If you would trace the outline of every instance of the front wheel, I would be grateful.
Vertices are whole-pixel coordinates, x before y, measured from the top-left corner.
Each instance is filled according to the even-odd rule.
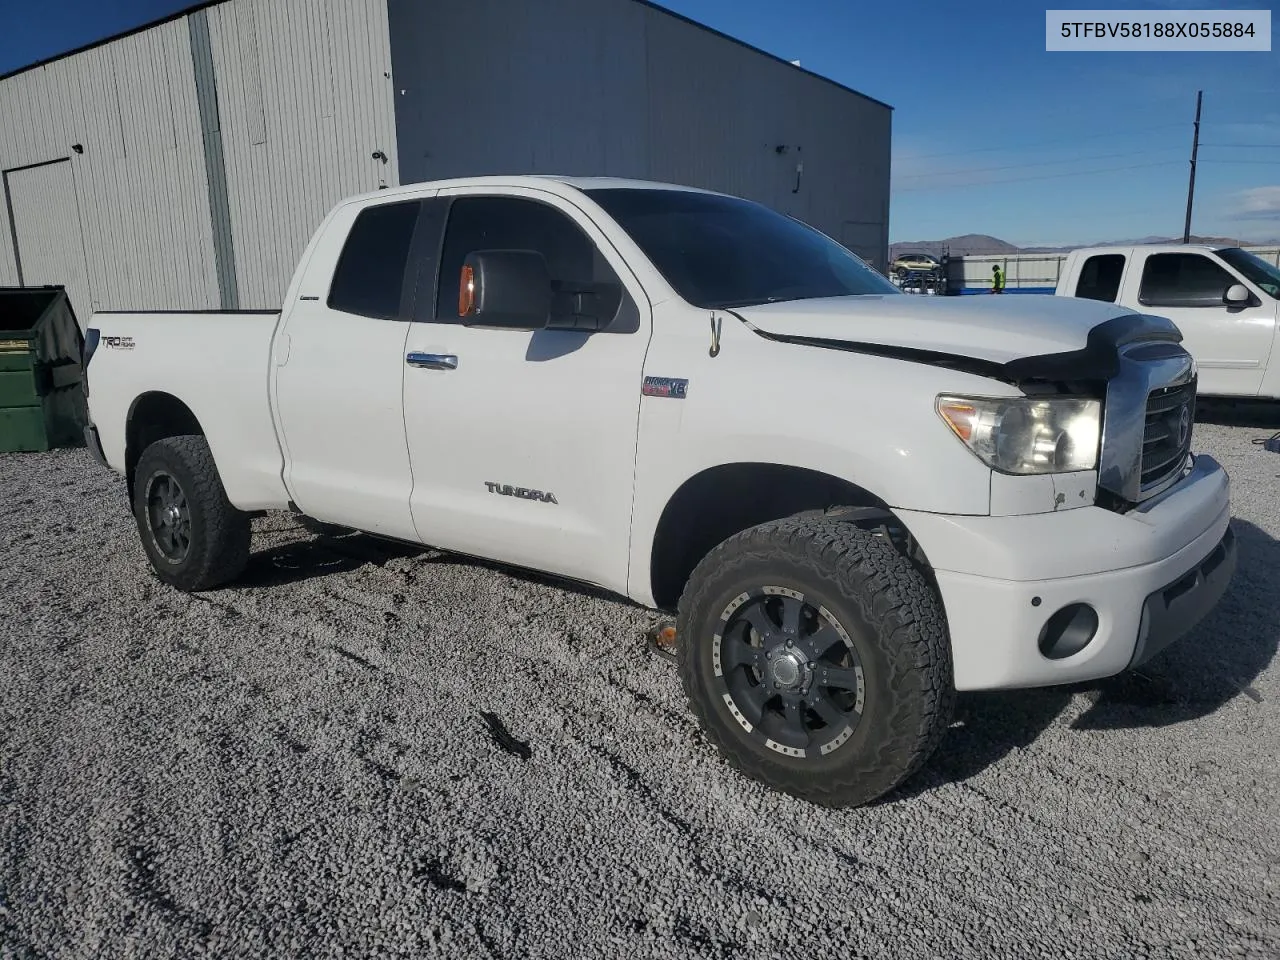
[[[158,440],[143,451],[134,474],[134,513],[143,547],[158,577],[168,585],[188,592],[212,589],[234,579],[243,571],[249,556],[251,525],[249,516],[229,503],[208,444],[203,436],[187,435]]]
[[[848,522],[818,517],[797,517],[756,526],[725,541],[698,565],[679,604],[679,665],[685,692],[704,730],[730,764],[751,777],[797,797],[828,807],[862,806],[893,789],[917,770],[934,750],[950,722],[954,693],[950,648],[941,604],[922,572],[886,537]]]

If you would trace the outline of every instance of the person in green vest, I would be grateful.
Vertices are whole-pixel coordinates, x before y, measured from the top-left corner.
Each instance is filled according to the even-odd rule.
[[[1003,294],[1005,286],[1005,280],[1003,272],[998,264],[993,266],[993,276],[991,294]]]

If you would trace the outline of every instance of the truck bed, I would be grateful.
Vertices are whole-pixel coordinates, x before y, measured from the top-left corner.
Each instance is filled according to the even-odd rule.
[[[163,311],[103,312],[92,315],[88,328],[99,331],[100,339],[88,368],[90,410],[108,465],[123,472],[126,466],[126,426],[131,410],[141,398],[139,385],[146,385],[145,394],[168,394],[182,402],[197,419],[206,436],[230,501],[243,510],[284,508],[289,498],[281,477],[283,462],[269,400],[269,380],[273,335],[280,315],[278,311]]]

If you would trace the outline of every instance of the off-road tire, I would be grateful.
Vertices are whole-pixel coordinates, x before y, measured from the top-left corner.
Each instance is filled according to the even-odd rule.
[[[950,644],[941,603],[926,572],[887,537],[833,517],[802,515],[755,526],[721,543],[695,568],[678,606],[678,664],[685,693],[702,729],[731,766],[748,776],[791,795],[826,807],[863,806],[894,789],[918,770],[937,747],[951,721],[955,696]],[[748,733],[724,699],[728,686],[714,674],[713,640],[730,605],[745,592],[758,592],[768,585],[799,592],[813,606],[821,605],[840,622],[852,643],[866,679],[863,712],[848,739],[825,755],[788,756],[768,747],[759,727]]]
[[[158,578],[163,582],[180,590],[194,592],[212,589],[234,580],[245,568],[250,553],[251,523],[249,515],[235,508],[228,500],[207,441],[200,435],[183,435],[156,441],[143,451],[135,471],[133,511],[143,547]],[[153,480],[161,475],[171,476],[184,495],[189,515],[189,547],[185,555],[176,561],[166,556],[153,532],[148,512],[148,500]]]

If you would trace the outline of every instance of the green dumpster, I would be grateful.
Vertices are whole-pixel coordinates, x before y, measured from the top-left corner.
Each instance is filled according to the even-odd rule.
[[[84,445],[83,430],[89,418],[82,383],[83,336],[63,287],[28,287],[24,288],[0,288],[0,452],[45,451],[56,447]]]

